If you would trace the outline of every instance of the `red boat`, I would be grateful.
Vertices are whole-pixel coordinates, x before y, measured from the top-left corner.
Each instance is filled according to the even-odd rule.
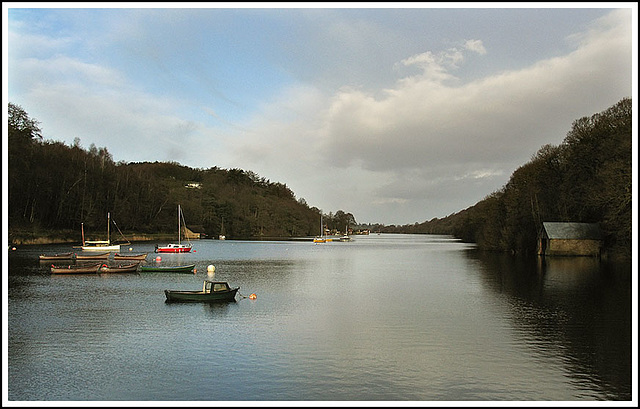
[[[178,243],[171,243],[164,246],[160,246],[156,245],[155,252],[166,253],[183,253],[190,252],[192,248],[192,245],[189,241],[189,244],[181,244],[180,238],[181,228],[180,222],[183,217],[180,205],[178,205]]]
[[[156,244],[155,252],[164,253],[181,253],[190,252],[192,248],[191,244],[186,245],[184,244],[168,244],[165,246],[157,246]]]

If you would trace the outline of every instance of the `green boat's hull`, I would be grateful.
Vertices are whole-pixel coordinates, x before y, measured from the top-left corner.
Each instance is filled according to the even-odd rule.
[[[205,293],[201,291],[181,291],[165,290],[166,302],[231,302],[235,301],[235,296],[239,288],[235,288],[222,292],[215,292]]]
[[[191,265],[181,266],[159,266],[145,265],[140,267],[140,272],[163,272],[184,273],[192,273],[195,267],[195,263]]]

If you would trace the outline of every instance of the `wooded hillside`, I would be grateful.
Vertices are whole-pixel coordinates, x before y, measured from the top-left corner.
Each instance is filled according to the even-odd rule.
[[[9,104],[9,234],[34,235],[61,232],[79,241],[82,223],[86,234],[105,237],[108,212],[120,231],[147,234],[177,234],[177,204],[181,205],[187,225],[192,231],[216,238],[221,232],[232,238],[308,236],[320,234],[320,210],[307,205],[304,199],[296,199],[294,193],[284,184],[270,181],[252,172],[239,169],[195,169],[171,162],[115,163],[106,148],[97,148],[93,145],[87,150],[80,147],[78,139],[72,147],[60,142],[44,140],[37,120],[31,118],[20,106]],[[328,227],[343,230],[347,223],[352,225],[356,222],[352,214],[340,210],[323,217]]]

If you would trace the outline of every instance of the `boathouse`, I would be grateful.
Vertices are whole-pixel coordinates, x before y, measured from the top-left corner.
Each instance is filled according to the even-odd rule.
[[[600,257],[602,246],[602,234],[598,225],[590,223],[560,222],[543,222],[538,238],[538,255],[545,256],[591,256]]]

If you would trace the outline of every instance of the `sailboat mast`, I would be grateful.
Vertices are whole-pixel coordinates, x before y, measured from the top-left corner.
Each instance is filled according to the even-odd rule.
[[[178,244],[181,244],[180,231],[181,231],[180,224],[180,205],[178,205]]]
[[[107,240],[108,244],[106,245],[110,245],[110,212],[108,212],[107,229]]]

